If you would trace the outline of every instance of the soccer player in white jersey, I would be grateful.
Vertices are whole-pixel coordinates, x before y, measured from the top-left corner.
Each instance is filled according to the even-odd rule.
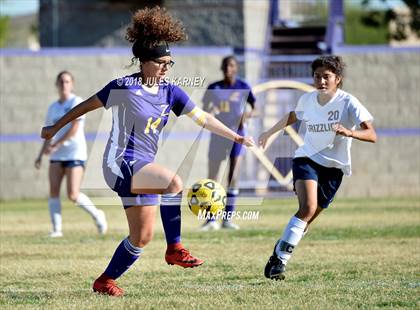
[[[35,168],[40,170],[43,154],[50,156],[49,174],[50,192],[48,203],[52,225],[52,230],[49,235],[51,237],[63,237],[60,193],[61,182],[65,176],[67,180],[67,194],[69,199],[91,215],[95,222],[99,233],[104,235],[107,230],[107,224],[104,212],[96,208],[92,201],[84,194],[80,192],[80,186],[84,172],[84,163],[87,158],[86,143],[84,133],[84,115],[64,127],[51,139],[45,141],[35,162]],[[59,99],[50,105],[47,113],[46,122],[46,126],[52,125],[65,114],[82,101],[82,99],[74,94],[73,89],[74,79],[71,73],[67,71],[61,71],[56,78],[56,85],[59,95]]]
[[[298,197],[299,207],[297,213],[292,216],[281,237],[276,244],[272,255],[267,262],[264,272],[266,278],[283,280],[285,276],[285,267],[294,250],[306,231],[309,225],[332,201],[341,183],[343,175],[351,175],[351,166],[350,147],[353,139],[369,142],[376,142],[376,133],[372,124],[373,118],[366,108],[355,97],[341,89],[345,64],[339,56],[321,56],[312,62],[312,73],[316,90],[305,94],[299,99],[296,109],[288,114],[270,129],[260,135],[258,142],[260,146],[265,147],[270,136],[299,120],[306,125],[304,144],[297,149],[293,161],[293,177],[294,189]]]

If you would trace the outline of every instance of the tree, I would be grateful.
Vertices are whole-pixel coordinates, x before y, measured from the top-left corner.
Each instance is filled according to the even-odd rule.
[[[6,43],[7,39],[9,24],[9,16],[0,16],[0,48],[4,47]]]
[[[411,28],[412,32],[418,37],[420,37],[420,5],[419,0],[402,0],[410,10],[411,16],[410,20],[407,20],[398,16],[394,10],[388,9],[384,15],[382,21],[378,20],[379,15],[374,12],[371,12],[364,16],[362,20],[363,23],[368,26],[377,27],[380,23],[384,23],[388,24],[392,21],[396,24],[396,29],[390,34],[392,38],[399,41],[407,39],[408,28]],[[371,0],[363,0],[361,4],[365,7],[369,6]],[[390,2],[389,0],[380,0],[385,3]]]

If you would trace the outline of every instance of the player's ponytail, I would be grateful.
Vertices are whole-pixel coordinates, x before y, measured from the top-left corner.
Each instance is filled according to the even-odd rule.
[[[166,9],[155,6],[156,7],[142,9],[135,12],[132,17],[132,23],[127,29],[125,38],[133,44],[132,48],[134,59],[138,59],[141,61],[145,61],[165,56],[170,55],[169,47],[168,43],[176,42],[186,40],[187,36],[181,21],[175,19],[168,13]]]

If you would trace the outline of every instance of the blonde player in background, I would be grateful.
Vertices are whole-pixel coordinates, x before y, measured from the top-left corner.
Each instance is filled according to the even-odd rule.
[[[49,210],[52,224],[52,230],[49,235],[51,237],[63,237],[60,193],[61,182],[66,176],[67,184],[67,194],[69,199],[80,207],[90,215],[94,220],[100,234],[105,234],[107,230],[107,223],[104,212],[96,208],[92,201],[84,194],[80,192],[80,187],[84,172],[84,163],[87,158],[86,143],[84,133],[84,117],[82,116],[64,127],[51,139],[45,141],[35,162],[36,169],[40,169],[42,160],[42,155],[50,155],[49,175],[50,193],[48,201]],[[56,85],[59,95],[59,99],[51,104],[48,109],[46,120],[46,126],[52,125],[66,113],[81,102],[81,98],[73,94],[74,79],[71,73],[67,71],[61,71],[56,78]]]

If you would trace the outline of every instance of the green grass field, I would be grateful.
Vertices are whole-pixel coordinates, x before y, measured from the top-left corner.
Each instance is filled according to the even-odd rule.
[[[262,206],[239,208],[243,211],[250,210],[260,211],[258,220],[237,222],[243,229],[233,232],[220,231],[209,233],[197,233],[198,221],[186,207],[183,213],[183,244],[195,254],[206,261],[200,268],[188,269],[167,265],[164,261],[165,242],[159,217],[154,240],[146,248],[142,258],[117,282],[127,291],[123,299],[92,294],[91,287],[93,280],[103,271],[120,240],[126,236],[127,230],[124,212],[117,206],[104,206],[111,228],[105,237],[97,236],[95,226],[87,215],[67,202],[63,207],[64,238],[51,240],[47,236],[50,226],[46,201],[1,202],[0,225],[0,274],[1,278],[0,309],[40,308],[45,309],[191,309],[372,309],[420,308],[420,199],[339,200],[315,222],[296,250],[288,265],[286,280],[276,282],[264,278],[263,269],[274,244],[296,207],[296,199],[266,200]]]

